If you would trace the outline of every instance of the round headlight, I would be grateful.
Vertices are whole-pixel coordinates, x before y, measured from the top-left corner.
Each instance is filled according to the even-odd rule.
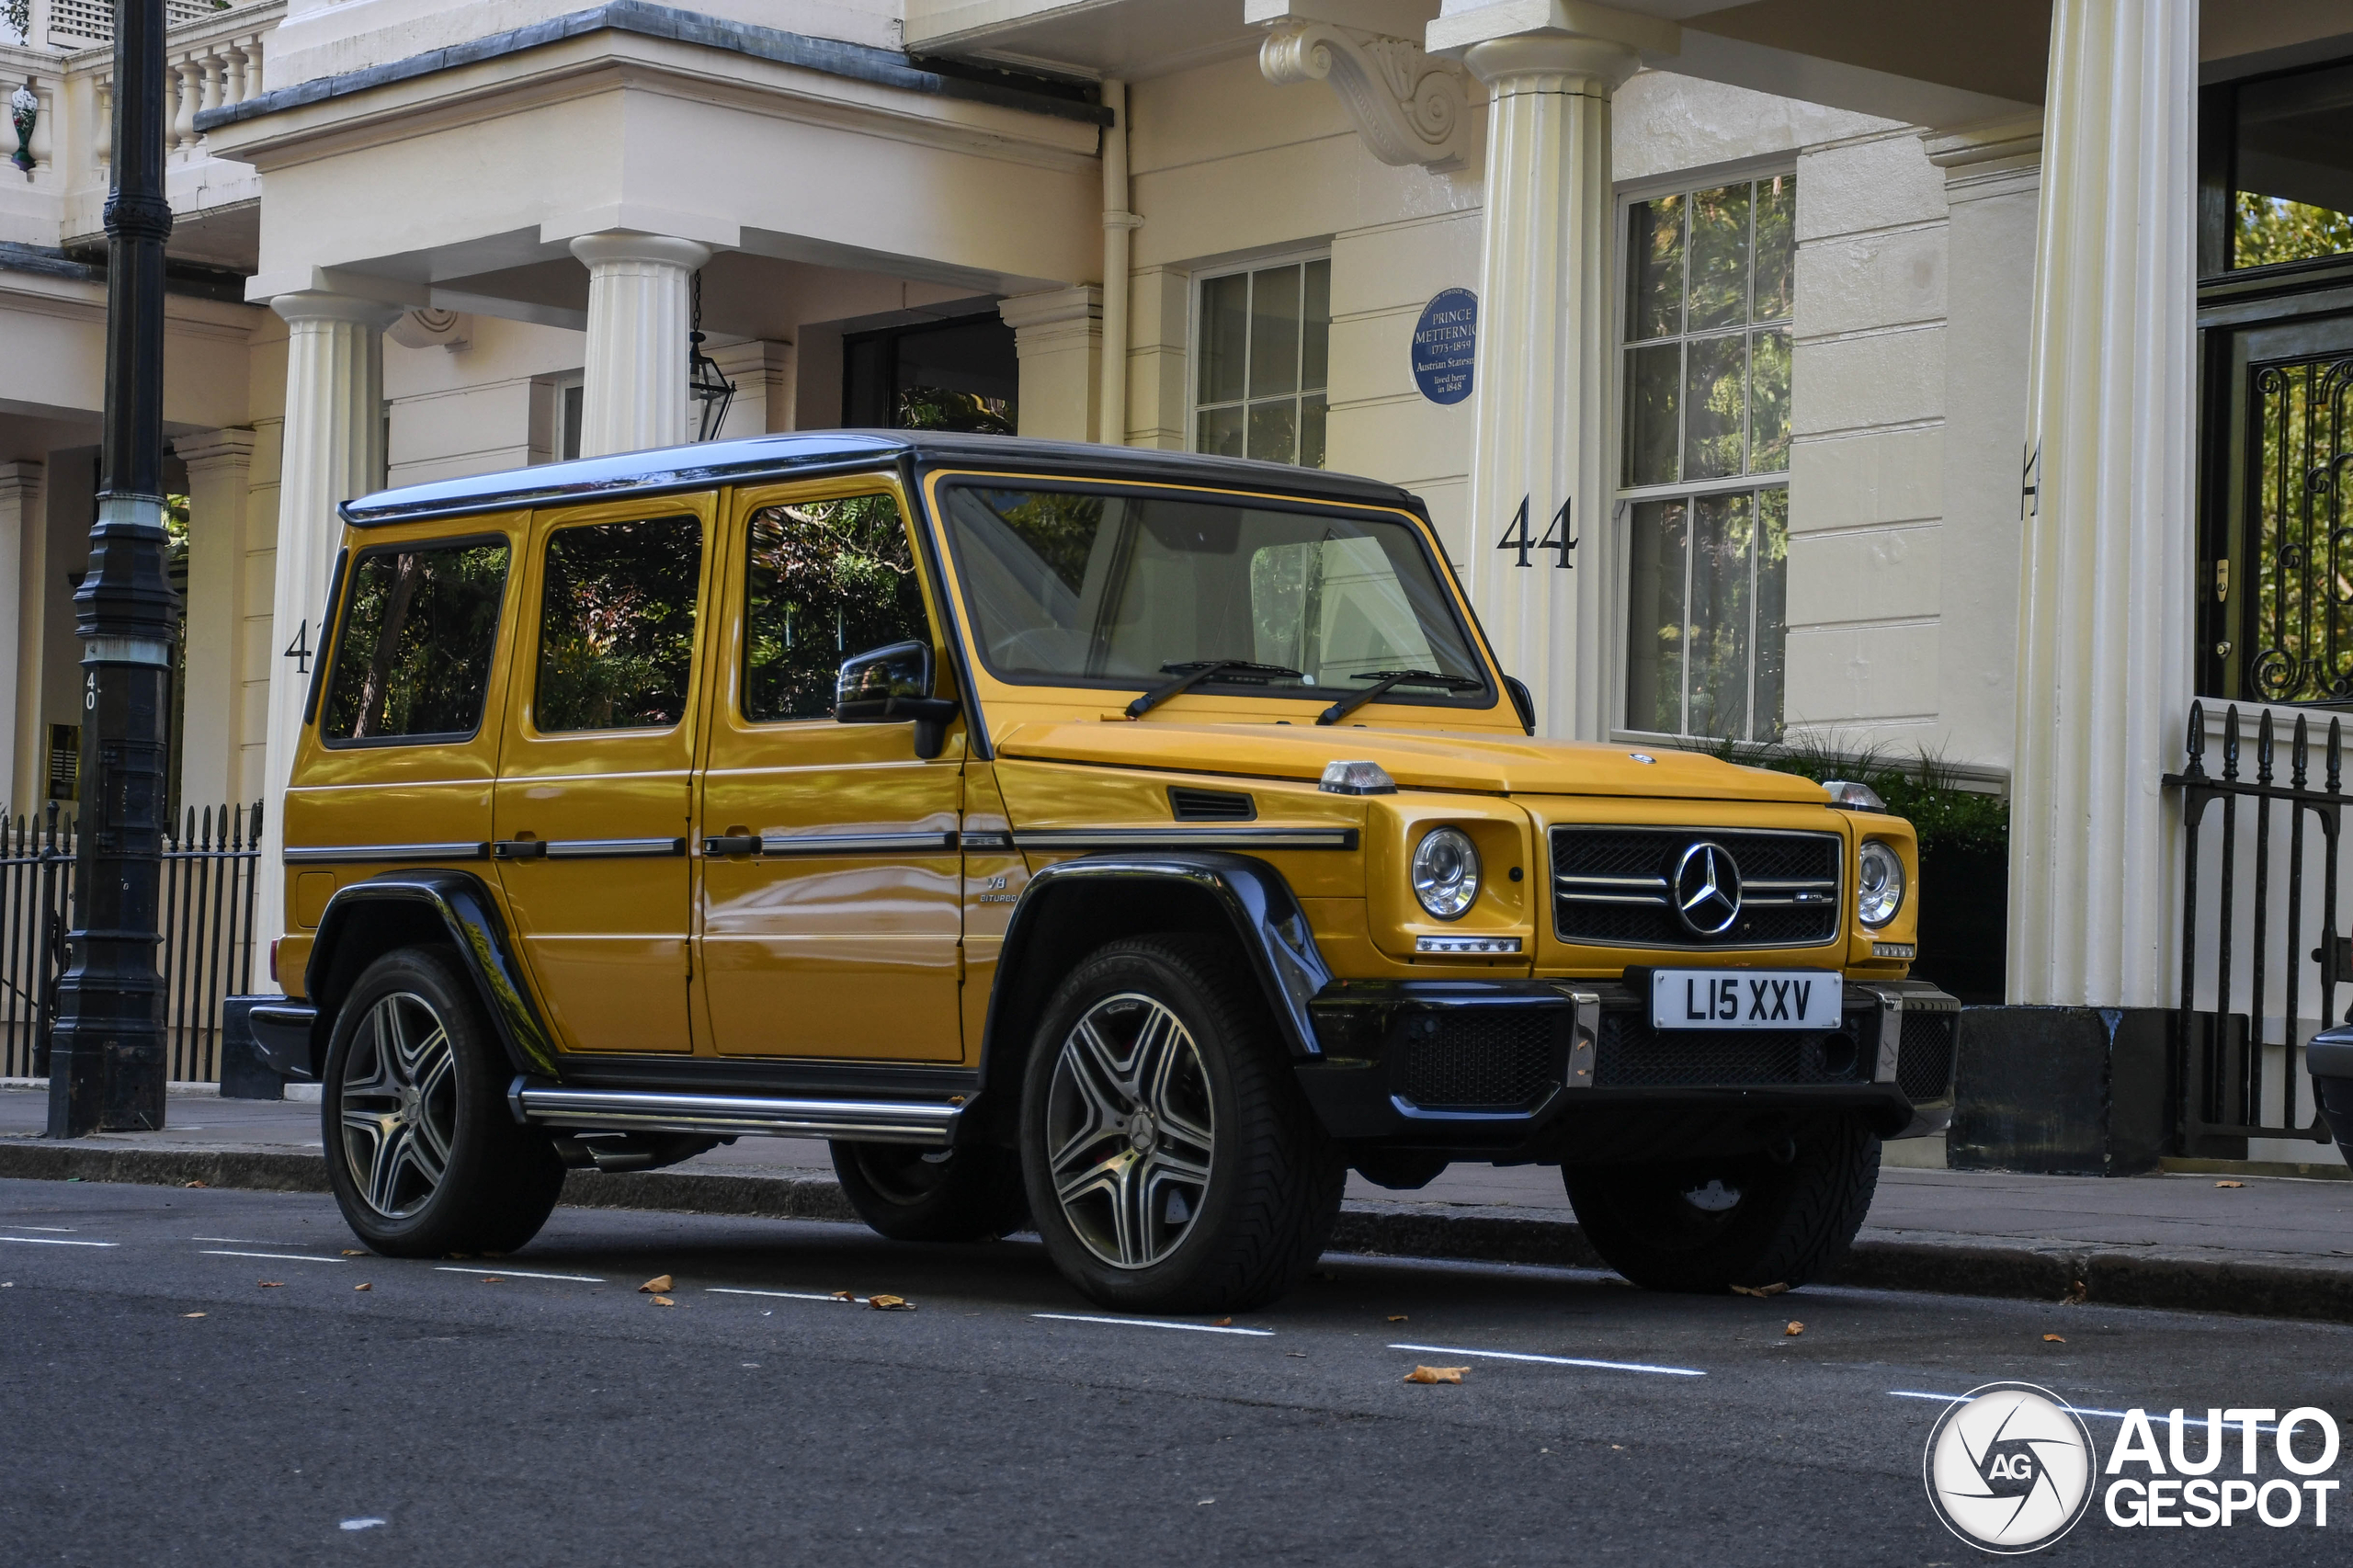
[[[1860,850],[1857,908],[1859,916],[1865,926],[1875,928],[1886,926],[1901,909],[1905,892],[1905,876],[1901,859],[1893,848],[1880,841],[1868,841]]]
[[[1458,919],[1469,910],[1477,897],[1480,877],[1480,860],[1472,841],[1465,833],[1454,827],[1438,827],[1425,835],[1414,853],[1409,872],[1416,899],[1431,915],[1446,920]]]

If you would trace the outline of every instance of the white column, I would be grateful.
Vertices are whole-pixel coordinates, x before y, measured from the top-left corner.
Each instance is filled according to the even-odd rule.
[[[1480,6],[1451,0],[1427,33],[1431,53],[1457,53],[1488,88],[1488,140],[1467,540],[1472,596],[1505,670],[1531,687],[1541,734],[1592,739],[1606,733],[1612,445],[1614,222],[1609,97],[1640,64],[1639,47],[1673,48],[1673,25],[1585,6],[1505,4]],[[1542,540],[1567,505],[1555,539],[1575,538],[1576,550],[1517,551],[1495,549],[1524,502],[1529,539]],[[1570,28],[1570,21],[1615,28],[1610,38]]]
[[[176,439],[172,449],[188,465],[189,487],[189,551],[184,627],[184,715],[178,767],[183,804],[196,808],[236,802],[235,770],[241,744],[242,676],[239,653],[244,631],[244,574],[249,479],[256,437],[251,429],[229,428]]]
[[[574,237],[569,248],[591,272],[580,456],[586,457],[684,444],[691,438],[688,390],[689,285],[693,275],[710,259],[710,248],[692,241],[633,233],[608,233]]]
[[[2175,813],[2158,780],[2177,756],[2191,680],[2194,404],[2194,174],[2199,40],[2197,0],[2056,0],[2052,17],[2032,330],[2026,471],[2033,489],[2024,524],[2008,960],[2011,1002],[2159,1007],[2171,1002],[2171,947],[2177,929]]]
[[[309,680],[300,666],[316,662],[283,654],[292,645],[314,651],[340,524],[336,505],[381,486],[384,466],[381,337],[399,309],[344,296],[309,292],[276,297],[271,306],[290,325],[270,647],[278,653],[270,685],[263,799],[265,805],[256,935],[266,944],[283,933],[282,805]]]
[[[14,756],[7,778],[0,782],[9,791],[0,812],[11,816],[34,810],[40,802],[45,750],[40,731],[40,608],[46,551],[47,520],[42,490],[43,464],[32,461],[0,463],[0,736],[10,740]]]
[[[1018,364],[1017,429],[1020,436],[1073,441],[1096,440],[1101,389],[1104,324],[1103,290],[1091,285],[1012,297],[999,302],[998,314],[1015,332]]]

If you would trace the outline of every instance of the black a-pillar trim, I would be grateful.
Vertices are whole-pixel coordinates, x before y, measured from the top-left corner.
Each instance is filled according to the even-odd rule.
[[[181,608],[166,575],[163,445],[164,256],[173,221],[164,185],[165,0],[117,0],[111,189],[103,213],[108,243],[108,353],[102,465],[89,567],[75,595],[77,635],[83,640],[81,790],[76,881],[51,1051],[48,1135],[67,1138],[102,1130],[159,1129],[165,1124],[166,1066],[162,984],[157,972],[162,844],[165,828],[172,655]]]

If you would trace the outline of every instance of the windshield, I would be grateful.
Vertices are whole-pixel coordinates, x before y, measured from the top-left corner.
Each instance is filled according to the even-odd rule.
[[[975,636],[990,672],[1009,682],[1147,687],[1204,662],[1243,661],[1270,668],[1211,675],[1202,684],[1284,697],[1343,696],[1401,672],[1452,677],[1464,690],[1402,684],[1381,694],[1380,701],[1486,708],[1495,695],[1417,530],[1402,520],[1194,496],[958,484],[946,488],[944,508]]]

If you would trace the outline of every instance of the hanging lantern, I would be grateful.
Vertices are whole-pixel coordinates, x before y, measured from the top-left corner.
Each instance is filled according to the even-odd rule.
[[[736,389],[733,383],[726,379],[713,359],[701,349],[705,338],[701,329],[701,278],[699,271],[692,280],[689,344],[689,396],[699,408],[697,440],[706,442],[714,438],[723,427],[728,411]]]

